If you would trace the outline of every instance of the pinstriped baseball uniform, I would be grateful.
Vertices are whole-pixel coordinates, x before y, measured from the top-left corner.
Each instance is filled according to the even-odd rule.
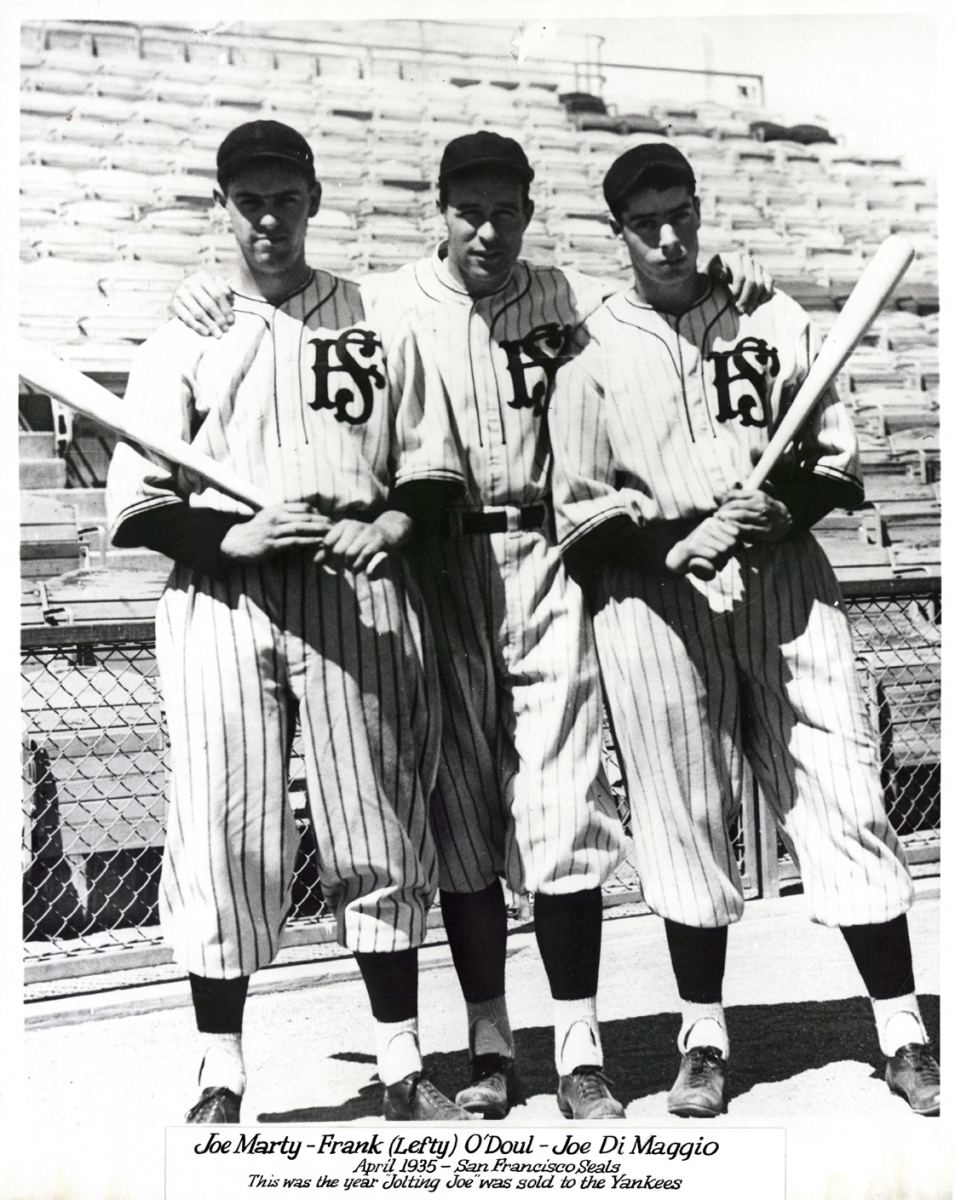
[[[743,905],[740,880],[726,828],[740,804],[743,757],[748,759],[786,841],[799,860],[813,919],[830,926],[882,923],[904,912],[913,900],[911,883],[883,805],[876,743],[856,676],[850,631],[831,566],[809,533],[742,550],[712,582],[631,567],[604,567],[597,596],[594,623],[605,688],[631,801],[635,857],[647,901],[656,912],[682,924],[711,928],[739,919]],[[737,314],[723,288],[715,287],[679,318],[641,304],[633,291],[613,297],[586,323],[582,353],[558,377],[550,412],[558,534],[565,549],[612,515],[627,514],[638,524],[709,514],[720,496],[745,479],[816,354],[816,338],[804,311],[780,293],[750,316]],[[846,481],[861,496],[853,424],[834,392],[828,393],[797,450],[798,464],[816,474]]]
[[[250,974],[273,959],[289,908],[298,837],[286,790],[289,749],[297,711],[300,716],[310,808],[317,839],[323,892],[336,911],[340,942],[358,952],[393,952],[420,944],[435,883],[435,858],[428,826],[428,800],[436,769],[441,716],[429,702],[436,680],[416,590],[401,559],[392,557],[376,577],[315,567],[308,550],[291,551],[258,564],[235,564],[216,577],[175,566],[157,612],[157,650],[171,742],[171,804],[161,890],[161,918],[178,960],[193,974],[220,979]],[[308,284],[277,307],[258,298],[236,296],[234,327],[220,340],[204,339],[171,321],[147,341],[134,360],[126,401],[265,490],[273,501],[306,500],[328,516],[375,515],[383,509],[393,474],[395,389],[402,387],[400,370],[388,381],[379,338],[364,321],[358,287],[317,271]],[[133,514],[186,497],[192,506],[242,512],[242,504],[120,443],[109,471],[108,504],[113,533]]]
[[[442,890],[468,893],[482,890],[503,875],[514,890],[554,894],[599,887],[623,857],[624,836],[600,763],[601,698],[592,633],[578,586],[564,573],[553,537],[549,512],[549,451],[543,417],[551,381],[574,327],[613,287],[573,273],[518,263],[506,287],[492,295],[474,299],[455,282],[440,254],[363,284],[366,306],[389,349],[416,345],[424,399],[415,410],[404,401],[398,419],[400,454],[396,482],[463,479],[465,495],[458,517],[499,512],[508,530],[435,538],[415,556],[415,567],[434,632],[444,699],[442,753],[432,811]],[[425,438],[406,414],[422,412],[444,421],[443,434],[429,425]],[[528,512],[534,513],[535,528],[521,527]]]

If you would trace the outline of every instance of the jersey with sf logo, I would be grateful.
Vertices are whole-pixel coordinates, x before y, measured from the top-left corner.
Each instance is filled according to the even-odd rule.
[[[235,325],[219,340],[198,337],[176,321],[170,322],[149,339],[135,359],[126,399],[170,430],[264,489],[272,501],[306,500],[328,515],[375,513],[383,507],[391,485],[395,463],[394,415],[403,386],[401,372],[389,372],[378,333],[366,321],[358,285],[315,270],[307,285],[277,305],[239,293],[235,300]],[[136,511],[170,502],[173,477],[156,462],[122,444],[111,477],[111,508],[120,520]],[[240,507],[237,502],[179,471],[175,490],[192,493],[191,504],[230,510]]]
[[[427,344],[429,360],[419,375],[428,400],[425,409],[436,420],[439,408],[446,422],[445,433],[426,446],[415,430],[410,439],[401,415],[398,426],[402,451],[396,482],[428,478],[465,478],[468,507],[538,504],[549,495],[549,447],[546,434],[546,408],[555,375],[566,361],[576,327],[619,285],[572,271],[518,262],[505,288],[486,297],[472,298],[452,277],[440,251],[393,274],[372,276],[361,284],[370,321],[381,331],[389,356],[401,347]]]
[[[632,290],[612,297],[587,323],[588,343],[561,376],[552,402],[551,423],[566,443],[566,453],[555,447],[559,465],[558,525],[567,544],[612,511],[628,512],[637,522],[686,518],[713,511],[722,495],[745,480],[806,375],[818,349],[818,339],[806,313],[791,298],[779,293],[749,316],[738,314],[724,288],[710,284],[697,304],[679,317],[657,311],[641,303]],[[794,452],[799,466],[845,482],[862,497],[853,424],[833,389],[829,389]]]

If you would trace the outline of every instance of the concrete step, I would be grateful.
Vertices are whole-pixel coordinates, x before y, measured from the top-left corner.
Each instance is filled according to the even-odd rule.
[[[67,473],[66,462],[57,458],[21,459],[19,466],[19,484],[21,489],[34,490],[60,489],[65,487]]]
[[[19,456],[21,460],[30,460],[51,458],[55,457],[55,435],[51,432],[28,432],[20,431],[19,436]]]
[[[105,524],[106,519],[105,496],[105,488],[67,488],[60,486],[49,486],[38,490],[37,494],[76,508],[79,525]]]

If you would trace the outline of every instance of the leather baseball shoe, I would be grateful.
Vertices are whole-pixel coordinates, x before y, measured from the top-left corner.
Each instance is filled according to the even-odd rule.
[[[680,1069],[673,1087],[668,1095],[667,1106],[671,1114],[687,1117],[714,1117],[723,1112],[723,1092],[725,1076],[725,1063],[721,1051],[711,1046],[698,1046],[690,1049],[682,1058]]]
[[[238,1124],[240,1119],[241,1096],[224,1087],[207,1087],[202,1090],[199,1100],[186,1115],[186,1123],[215,1124]]]
[[[471,1060],[471,1085],[458,1093],[454,1101],[458,1106],[469,1112],[482,1115],[485,1120],[501,1120],[507,1115],[510,1105],[509,1093],[513,1077],[513,1060],[497,1054],[478,1055]]]
[[[421,1072],[413,1072],[400,1081],[385,1088],[383,1113],[385,1121],[459,1121],[477,1119],[443,1095]]]
[[[938,1064],[925,1044],[910,1043],[899,1048],[896,1054],[887,1060],[885,1078],[890,1090],[906,1099],[913,1111],[921,1115],[931,1116],[940,1115],[940,1073]]]
[[[557,1100],[561,1112],[566,1119],[582,1120],[625,1119],[625,1113],[622,1105],[614,1099],[609,1090],[609,1081],[600,1068],[592,1065],[584,1065],[576,1067],[571,1075],[560,1076]]]

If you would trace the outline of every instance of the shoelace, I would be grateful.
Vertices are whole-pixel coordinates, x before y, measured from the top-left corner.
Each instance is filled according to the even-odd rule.
[[[187,1122],[191,1122],[193,1118],[201,1113],[212,1109],[221,1099],[225,1099],[231,1094],[228,1089],[222,1087],[211,1090],[209,1095],[201,1096],[198,1102],[189,1111],[187,1115]]]
[[[937,1063],[929,1051],[927,1046],[916,1044],[902,1048],[898,1056],[921,1072],[926,1082],[933,1085],[940,1083],[940,1071]]]
[[[694,1079],[708,1075],[712,1069],[722,1064],[722,1055],[714,1049],[709,1047],[694,1047],[687,1054],[690,1066],[690,1076]]]
[[[409,1098],[409,1105],[413,1108],[417,1094],[421,1092],[435,1108],[437,1111],[455,1115],[459,1111],[458,1107],[436,1088],[428,1077],[426,1072],[422,1071],[412,1083]]]
[[[609,1090],[612,1086],[611,1082],[599,1067],[585,1070],[574,1071],[574,1077],[578,1082],[582,1099],[589,1099],[602,1096],[601,1084]]]

